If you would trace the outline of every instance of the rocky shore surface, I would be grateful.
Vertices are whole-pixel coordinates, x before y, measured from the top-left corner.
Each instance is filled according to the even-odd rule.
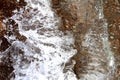
[[[62,66],[61,72],[63,72],[63,74],[67,74],[71,72],[75,78],[71,79],[70,80],[84,80],[119,80],[120,76],[120,0],[51,0],[50,6],[52,8],[48,9],[48,13],[50,9],[54,12],[49,15],[41,11],[45,8],[49,7],[45,1],[43,0],[43,3],[41,3],[37,0],[9,0],[0,0],[0,80],[13,80],[24,79],[28,79],[32,80],[34,78],[23,78],[32,74],[25,75],[28,73],[24,74],[24,68],[22,73],[22,68],[27,66],[24,64],[28,64],[35,63],[35,68],[39,66],[42,67],[45,63],[45,70],[47,66],[49,66],[47,75],[48,75],[48,79],[42,79],[45,80],[49,79],[52,80],[56,80],[58,75],[60,76],[54,66],[55,64],[59,69],[58,65]],[[56,54],[60,60],[66,60],[62,62],[56,60],[61,64],[57,64],[54,59]],[[50,55],[45,59],[39,58],[36,56],[32,56],[35,55],[43,56]],[[40,67],[41,74],[45,76],[45,72]],[[17,73],[17,68],[19,68],[19,62],[16,61],[20,61],[21,68]],[[41,9],[39,9],[36,7],[38,3]],[[22,28],[24,32],[18,31]],[[69,80],[69,79],[64,77],[64,80]],[[46,60],[49,58],[48,65]],[[36,34],[36,36],[32,35],[31,33]],[[18,75],[23,77],[19,78],[18,79]],[[64,57],[65,54],[69,57]],[[20,57],[20,60],[15,60]],[[16,20],[11,19],[15,17]],[[41,60],[40,64],[37,63]],[[38,17],[42,20],[40,20],[36,17]],[[59,41],[55,41],[56,38]],[[51,73],[50,70],[54,70]],[[63,79],[63,78],[59,78],[59,80]],[[34,23],[30,23],[29,20],[32,22]],[[44,16],[40,18],[39,16]],[[50,19],[54,17],[55,19]],[[21,44],[23,46],[18,46]],[[52,75],[52,78],[49,77]],[[56,19],[56,23],[54,20]],[[27,31],[31,31],[30,33]],[[30,66],[27,68],[31,68]],[[34,79],[38,80],[38,78]],[[29,5],[26,4],[29,3]],[[39,73],[39,67],[38,70]],[[50,54],[49,53],[50,50]]]

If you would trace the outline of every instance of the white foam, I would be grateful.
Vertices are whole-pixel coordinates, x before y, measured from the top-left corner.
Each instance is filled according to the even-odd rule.
[[[64,65],[76,52],[76,50],[69,46],[74,44],[74,39],[72,33],[68,32],[68,34],[67,35],[63,35],[63,32],[59,31],[57,26],[56,25],[59,21],[60,20],[55,17],[54,18],[54,13],[51,8],[50,5],[50,0],[36,0],[38,3],[39,4],[33,4],[35,0],[26,0],[27,2],[27,4],[26,9],[30,7],[31,7],[34,9],[36,8],[38,12],[36,13],[35,12],[31,10],[28,14],[32,15],[34,16],[30,17],[32,18],[28,19],[25,17],[23,17],[19,14],[17,14],[11,17],[13,19],[17,22],[19,26],[19,30],[20,34],[26,36],[27,38],[26,42],[22,42],[16,41],[13,42],[12,45],[14,49],[12,57],[14,58],[12,60],[14,61],[13,66],[15,70],[14,71],[15,75],[15,79],[13,80],[75,80],[76,77],[73,75],[75,75],[72,71],[70,75],[68,75],[64,74],[63,71]],[[25,25],[27,26],[31,26],[34,21],[38,21],[40,22],[42,27],[38,27],[34,30],[31,29],[26,31],[22,27]],[[42,32],[44,32],[44,35],[41,35],[37,33],[37,29],[38,30],[42,28],[47,29],[47,30]],[[22,55],[18,53],[16,53],[17,48],[19,48],[23,50],[24,51],[24,55]],[[28,24],[23,24],[25,20],[26,22],[27,20]],[[65,79],[67,75],[70,78],[66,79]],[[20,13],[22,14],[23,10],[21,9]],[[22,17],[22,20],[19,20],[20,17]],[[12,38],[11,36],[10,39]],[[50,29],[52,30],[49,30]],[[69,50],[66,50],[67,49]]]

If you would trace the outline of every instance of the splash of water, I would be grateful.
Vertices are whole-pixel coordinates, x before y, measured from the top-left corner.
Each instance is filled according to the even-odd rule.
[[[59,18],[54,15],[56,14],[52,11],[51,7],[51,3],[50,0],[26,0],[27,4],[24,11],[24,9],[22,9],[18,12],[14,11],[16,14],[10,18],[14,20],[18,23],[19,29],[20,34],[24,35],[27,39],[24,43],[18,40],[15,40],[15,36],[10,36],[7,38],[10,42],[13,41],[10,48],[5,52],[4,53],[10,52],[11,60],[13,61],[14,73],[15,77],[12,77],[11,80],[77,80],[75,73],[72,70],[73,67],[75,63],[73,60],[73,65],[69,66],[71,69],[68,70],[67,73],[63,73],[63,69],[65,64],[77,51],[73,48],[74,42],[74,38],[72,33],[68,31],[65,35],[62,31],[58,30],[60,23]],[[104,18],[102,6],[102,3],[98,1],[98,3],[96,8],[98,12],[97,19],[98,17],[98,23],[95,24],[90,28],[85,36],[84,40],[82,43],[83,50],[87,51],[90,58],[86,67],[86,69],[87,73],[79,76],[82,77],[78,80],[110,80],[112,79],[111,75],[114,70],[115,66],[113,52],[111,51],[108,39],[107,24]]]
[[[11,80],[64,80],[65,76],[66,75],[62,73],[64,65],[76,52],[76,50],[72,47],[74,44],[74,40],[73,36],[71,32],[66,32],[66,35],[61,31],[58,30],[59,20],[59,18],[54,16],[54,13],[51,8],[50,1],[51,0],[26,0],[27,4],[27,5],[23,11],[21,8],[20,12],[15,11],[16,13],[15,15],[11,17],[14,20],[18,23],[19,29],[20,34],[26,36],[27,40],[24,42],[23,42],[16,40],[12,43],[12,48],[11,46],[10,51],[13,63],[15,78],[11,78]],[[73,76],[76,76],[73,74],[74,75],[70,76],[69,80],[75,80]],[[12,36],[7,39],[11,40],[12,38]]]

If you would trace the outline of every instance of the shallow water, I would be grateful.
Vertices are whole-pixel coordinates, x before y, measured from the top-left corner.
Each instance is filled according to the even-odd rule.
[[[15,20],[16,23],[18,23],[18,30],[20,34],[26,37],[26,41],[21,41],[14,36],[6,36],[6,37],[10,43],[11,41],[11,46],[4,52],[0,53],[0,58],[4,57],[2,56],[7,56],[8,52],[10,55],[10,60],[12,61],[12,65],[14,69],[13,73],[11,73],[10,77],[12,78],[9,80],[113,80],[113,76],[115,69],[115,63],[113,53],[111,50],[110,45],[108,39],[107,24],[106,19],[104,19],[102,3],[102,0],[97,0],[92,2],[95,4],[94,8],[91,10],[85,9],[89,11],[84,13],[79,13],[77,14],[80,19],[82,15],[82,20],[79,21],[84,22],[86,22],[86,16],[89,21],[91,25],[86,27],[90,27],[84,31],[80,33],[85,35],[84,36],[80,44],[82,46],[80,50],[81,53],[82,54],[78,54],[78,49],[74,49],[76,38],[73,30],[69,31],[69,30],[65,31],[61,31],[59,28],[61,25],[61,18],[56,14],[52,8],[51,0],[26,0],[27,4],[28,5],[24,7],[26,8],[21,8],[20,11],[14,10],[15,14],[11,17],[9,18]],[[78,70],[75,74],[74,68],[75,65],[79,64],[79,61],[75,60],[71,60],[71,58],[76,55],[79,55],[78,58],[82,64],[79,68],[78,66]],[[82,6],[81,5],[85,8],[86,6],[82,4],[88,4],[88,0],[83,0],[85,1],[79,0],[75,0],[79,2],[78,7]],[[65,66],[67,62],[71,61],[72,62],[68,65],[70,66]],[[92,14],[92,13],[96,13],[94,18]],[[3,21],[7,23],[7,19]],[[80,55],[85,53],[86,56],[82,55]],[[75,2],[73,0],[69,1],[71,2]],[[82,7],[78,9],[82,10]],[[67,70],[64,72],[65,68]],[[88,16],[85,15],[88,14]]]

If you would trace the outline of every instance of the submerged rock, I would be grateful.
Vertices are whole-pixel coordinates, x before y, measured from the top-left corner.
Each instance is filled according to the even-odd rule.
[[[57,0],[52,0],[53,2],[53,6],[52,6],[56,13],[61,19],[61,23],[60,30],[65,31],[63,32],[69,31],[73,32],[75,39],[75,44],[74,48],[77,49],[77,54],[73,56],[69,62],[67,63],[65,69],[64,67],[65,73],[70,70],[72,69],[76,75],[77,78],[81,80],[110,80],[110,79],[112,80],[113,76],[110,76],[115,73],[111,71],[114,70],[114,59],[113,52],[111,51],[108,39],[107,26],[106,20],[104,18],[103,11],[103,7],[102,0],[68,0],[60,1],[62,0],[56,1]],[[68,69],[69,66],[73,65],[72,61],[75,61],[74,67],[71,67]]]
[[[26,3],[24,0],[20,0],[19,2],[16,0],[0,0],[0,80],[10,80],[12,74],[14,69],[12,65],[12,62],[8,60],[10,60],[10,56],[9,51],[7,51],[11,46],[11,42],[9,41],[7,36],[11,36],[15,35],[20,41],[25,41],[26,38],[25,37],[20,35],[18,30],[17,29],[17,25],[14,24],[18,24],[16,22],[12,20],[8,20],[8,21],[6,20],[15,14],[14,11],[14,10],[18,10],[27,4]],[[17,32],[15,31],[16,29],[17,31]]]
[[[117,69],[116,70],[115,79],[113,80],[119,80],[120,76],[119,71],[120,73],[120,67],[119,69],[120,65],[120,0],[105,0],[104,4],[103,5],[104,9],[104,13],[106,20],[107,18],[108,27],[109,39],[111,46],[111,48],[114,53],[116,66]]]

